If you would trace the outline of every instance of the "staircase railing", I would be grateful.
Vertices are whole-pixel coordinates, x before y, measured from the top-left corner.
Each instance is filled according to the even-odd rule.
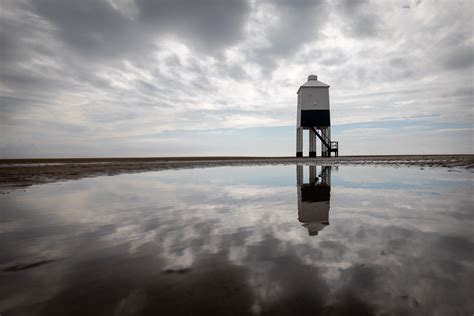
[[[321,141],[326,147],[326,148],[330,149],[331,147],[329,138],[325,137],[324,137],[318,133],[316,129],[314,127],[310,127],[311,129]]]
[[[338,142],[336,141],[331,141],[327,136],[319,134],[317,130],[313,127],[310,127],[310,128],[316,135],[326,147],[328,149],[329,153],[334,152],[335,152],[337,158],[338,154]]]

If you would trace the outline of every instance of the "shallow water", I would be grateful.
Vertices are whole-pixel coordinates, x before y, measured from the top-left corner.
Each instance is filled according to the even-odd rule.
[[[472,173],[444,169],[396,168],[352,166],[331,167],[286,165],[282,166],[233,167],[164,171],[96,178],[37,186],[0,196],[1,213],[0,232],[0,315],[240,315],[369,315],[373,314],[436,315],[471,315],[474,311],[474,222]]]

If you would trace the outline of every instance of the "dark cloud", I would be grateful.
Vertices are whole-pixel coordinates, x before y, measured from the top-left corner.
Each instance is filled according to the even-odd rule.
[[[97,1],[93,0],[77,1],[41,0],[32,2],[37,13],[55,26],[63,41],[71,47],[74,53],[78,53],[87,57],[107,59],[119,56],[130,57],[129,54],[134,54],[146,55],[153,47],[156,41],[166,36],[176,36],[179,40],[205,51],[214,51],[232,44],[243,36],[242,30],[249,9],[246,1],[237,0],[227,1],[206,0],[200,1],[177,1],[165,0],[159,1],[137,0],[132,8],[136,6],[138,13],[121,10],[108,1]]]
[[[375,11],[374,4],[366,0],[344,0],[340,2],[341,8],[340,12],[345,23],[345,30],[348,35],[355,38],[374,37],[380,33],[382,28],[382,22]]]
[[[2,28],[0,35],[2,46],[1,81],[14,93],[24,95],[33,91],[68,92],[86,89],[111,89],[111,81],[100,73],[113,73],[117,69],[124,70],[124,59],[139,66],[135,69],[147,69],[152,65],[157,65],[156,59],[149,57],[153,53],[167,50],[166,45],[161,45],[159,41],[168,36],[174,36],[179,41],[206,52],[215,53],[240,39],[248,10],[248,4],[244,1],[162,1],[156,2],[138,1],[133,5],[138,9],[138,13],[112,5],[112,1],[72,1],[40,0],[28,2],[9,2],[5,4],[5,12],[0,21]],[[150,96],[149,92],[153,90],[153,94],[164,91],[160,82],[162,77],[166,83],[168,96],[171,84],[181,91],[188,90],[180,78],[164,78],[160,70],[154,74],[153,82],[140,81],[137,91],[146,90],[145,95]],[[192,70],[183,65],[179,57],[171,55],[162,61],[177,74]],[[201,71],[200,78],[195,82],[200,84],[202,89],[206,88],[206,75]],[[242,72],[238,73],[239,68],[235,67],[236,74],[242,77]]]
[[[149,0],[137,0],[136,4],[139,10],[139,18],[149,26],[157,31],[172,34],[193,45],[207,51],[211,51],[228,46],[233,44],[243,36],[243,27],[249,13],[249,5],[246,0],[232,0],[228,1],[212,0],[200,0],[196,1],[188,0],[161,0],[157,1]]]
[[[471,41],[471,43],[465,43],[458,46],[453,47],[451,51],[441,60],[444,66],[451,70],[466,69],[470,69],[474,64],[474,46]]]
[[[326,24],[328,19],[329,9],[326,1],[310,1],[312,0],[301,1],[279,0],[281,1],[270,2],[275,6],[278,23],[271,30],[268,35],[268,39],[271,44],[270,51],[277,56],[282,56],[287,57],[288,54],[297,51],[299,47],[309,42],[318,39],[319,34]]]
[[[273,70],[278,59],[284,59],[291,58],[304,45],[318,39],[321,31],[325,26],[329,18],[330,6],[327,1],[316,1],[304,0],[300,1],[282,0],[277,1],[257,1],[257,9],[260,9],[266,13],[272,14],[277,21],[272,23],[265,32],[265,39],[269,44],[265,47],[251,50],[250,55],[259,65],[263,66],[266,72]]]
[[[73,53],[85,56],[89,58],[112,58],[119,54],[126,54],[131,51],[145,49],[151,49],[145,45],[150,44],[140,38],[146,35],[140,33],[132,19],[128,17],[113,7],[110,2],[90,0],[80,1],[40,0],[31,2],[36,12],[45,19],[53,24],[61,39],[71,47]]]

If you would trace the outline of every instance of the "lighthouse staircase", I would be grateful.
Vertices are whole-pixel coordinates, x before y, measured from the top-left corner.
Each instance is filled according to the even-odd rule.
[[[331,152],[333,152],[335,153],[335,157],[338,157],[338,142],[336,141],[331,141],[328,137],[324,135],[319,133],[314,127],[310,127],[310,128],[316,135],[320,140],[323,145],[327,148],[327,150],[329,157],[331,156]]]

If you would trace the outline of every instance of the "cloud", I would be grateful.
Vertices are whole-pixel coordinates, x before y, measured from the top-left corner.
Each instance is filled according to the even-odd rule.
[[[317,73],[321,80],[331,85],[332,118],[335,125],[409,119],[416,117],[432,117],[433,123],[442,122],[464,124],[472,121],[473,86],[472,81],[473,58],[472,3],[461,1],[448,7],[438,3],[409,1],[400,5],[370,1],[224,1],[208,0],[190,1],[106,0],[96,1],[21,0],[4,2],[0,13],[1,71],[0,81],[2,156],[25,155],[36,142],[39,148],[59,143],[69,153],[88,154],[77,149],[84,143],[106,142],[109,137],[144,137],[165,131],[258,128],[286,127],[293,125],[296,117],[295,92],[310,73]],[[289,155],[292,145],[281,147],[281,154]],[[121,152],[119,146],[109,152]],[[74,130],[75,134],[64,133]]]
[[[444,58],[443,63],[448,69],[454,69],[452,70],[461,69],[470,69],[474,64],[474,43],[463,43],[457,46],[452,52],[447,54]]]
[[[140,41],[140,32],[136,29],[132,19],[126,16],[121,12],[112,6],[110,2],[89,0],[83,1],[71,1],[42,0],[38,1],[33,1],[34,12],[41,16],[45,21],[50,22],[63,42],[70,46],[72,53],[94,59],[98,58],[105,59],[113,58],[117,54],[127,54],[134,50],[145,49],[149,49],[149,47],[143,46],[147,41]]]
[[[376,4],[370,2],[365,0],[344,0],[339,3],[341,7],[341,17],[344,21],[343,31],[347,33],[349,36],[358,38],[373,37],[379,35],[382,30],[382,26],[383,20],[380,19],[378,14],[375,9]]]
[[[269,60],[268,56],[275,58],[285,58],[289,57],[300,49],[304,45],[310,42],[317,40],[328,19],[329,5],[324,1],[315,1],[305,0],[301,1],[279,0],[280,1],[260,2],[256,2],[258,6],[254,9],[263,11],[263,18],[271,20],[264,31],[265,40],[268,44],[255,52],[260,58]]]
[[[225,2],[217,0],[207,0],[197,1],[181,0],[177,1],[171,0],[162,0],[158,1],[146,0],[138,0],[136,4],[139,10],[139,18],[151,27],[159,29],[162,32],[178,36],[186,42],[190,42],[195,46],[201,49],[208,50],[212,52],[216,49],[228,46],[233,44],[243,36],[243,29],[249,10],[249,4],[244,0],[234,0]]]

